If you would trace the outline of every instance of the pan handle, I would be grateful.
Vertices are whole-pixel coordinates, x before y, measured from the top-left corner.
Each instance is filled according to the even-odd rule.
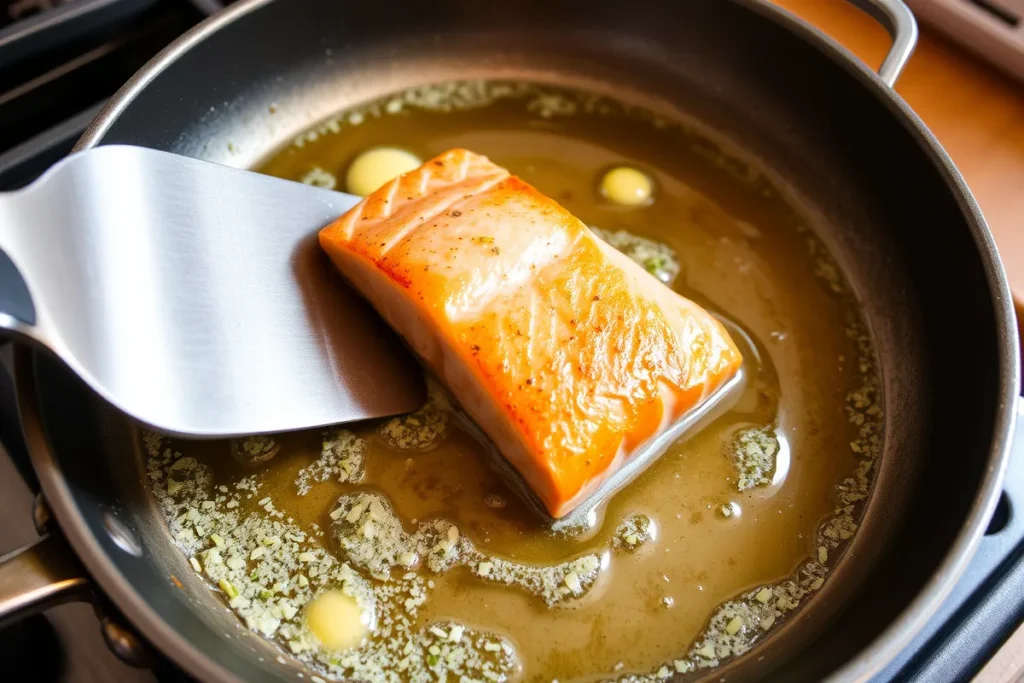
[[[878,71],[879,78],[889,86],[893,87],[913,53],[918,39],[918,27],[915,17],[907,5],[901,0],[847,0],[871,16],[884,26],[892,39],[892,45]]]
[[[21,548],[0,557],[0,630],[19,620],[58,605],[70,602],[90,602],[100,621],[101,632],[108,647],[122,662],[132,667],[150,668],[154,660],[152,649],[114,610],[108,610],[109,602],[96,593],[85,569],[56,525],[50,522],[49,511],[41,495],[37,495],[33,513],[35,525],[41,537]]]
[[[0,628],[20,619],[58,604],[88,599],[89,583],[84,570],[65,540],[59,533],[49,533],[26,546],[0,557]]]

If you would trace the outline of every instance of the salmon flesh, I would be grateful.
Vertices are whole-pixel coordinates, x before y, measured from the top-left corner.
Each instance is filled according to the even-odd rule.
[[[740,371],[742,356],[722,324],[701,307],[669,289],[634,262],[599,239],[581,221],[551,199],[481,155],[455,148],[386,184],[320,232],[319,240],[336,267],[400,334],[494,444],[554,519],[565,517],[672,426],[699,409]]]

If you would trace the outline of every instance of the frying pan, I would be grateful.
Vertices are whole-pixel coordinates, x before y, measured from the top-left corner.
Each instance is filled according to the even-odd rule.
[[[894,48],[878,76],[820,33],[762,0],[522,0],[513,4],[438,0],[427,3],[350,3],[333,0],[244,0],[177,41],[142,70],[112,99],[79,143],[79,148],[112,143],[143,145],[238,166],[250,166],[308,126],[351,104],[413,85],[462,78],[524,79],[587,88],[689,120],[714,139],[755,159],[796,202],[847,273],[875,338],[887,412],[883,451],[861,528],[829,581],[797,615],[748,654],[711,673],[717,679],[865,680],[881,669],[932,616],[978,546],[997,500],[1014,430],[1019,389],[1017,336],[1007,283],[979,209],[947,155],[891,87],[912,49],[916,30],[911,16],[898,0],[864,2],[894,35]],[[128,421],[89,392],[57,362],[27,348],[15,347],[14,369],[21,425],[42,489],[60,529],[0,563],[0,618],[10,619],[58,600],[98,594],[128,620],[105,619],[104,632],[116,650],[129,659],[141,651],[135,631],[193,676],[210,681],[295,679],[296,668],[263,640],[250,636],[190,570],[171,540],[145,482],[137,437]]]

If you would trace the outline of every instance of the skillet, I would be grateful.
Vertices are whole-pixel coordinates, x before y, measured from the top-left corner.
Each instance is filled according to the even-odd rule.
[[[491,4],[452,0],[386,6],[321,0],[243,0],[175,42],[131,80],[108,104],[77,146],[133,143],[238,166],[251,166],[302,130],[347,106],[413,85],[464,78],[524,79],[588,89],[689,121],[723,146],[741,149],[794,198],[849,277],[876,341],[886,404],[885,446],[861,528],[826,586],[791,620],[749,653],[710,673],[715,680],[864,680],[880,670],[928,620],[951,589],[976,548],[998,498],[1013,433],[1019,389],[1017,336],[1006,280],[981,213],[952,163],[922,124],[890,88],[913,47],[916,28],[906,8],[896,0],[864,2],[896,36],[880,78],[827,38],[763,0],[636,0],[628,4],[569,0]],[[247,634],[187,567],[146,488],[137,434],[125,418],[95,397],[53,359],[19,346],[14,361],[21,424],[41,485],[60,530],[0,564],[0,621],[97,589],[130,623],[128,630],[106,620],[105,635],[129,659],[142,649],[133,631],[201,681],[295,679],[296,668],[263,641]]]

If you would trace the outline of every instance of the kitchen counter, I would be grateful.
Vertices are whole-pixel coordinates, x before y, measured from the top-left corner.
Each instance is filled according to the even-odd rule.
[[[931,130],[959,168],[985,214],[1007,271],[1018,314],[1018,327],[1024,311],[1024,85],[1004,75],[924,25],[916,50],[895,88]],[[881,63],[891,43],[888,34],[878,23],[843,0],[774,0],[779,4],[825,32],[875,69]],[[1006,683],[1024,681],[1024,625],[1008,641],[976,678],[976,683]]]

